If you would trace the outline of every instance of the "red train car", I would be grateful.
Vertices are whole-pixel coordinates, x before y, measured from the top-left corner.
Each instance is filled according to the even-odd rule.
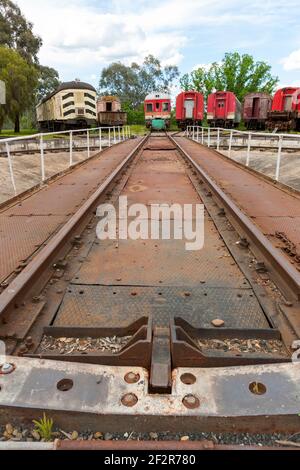
[[[277,129],[281,131],[298,130],[300,129],[300,88],[292,87],[287,87],[278,90],[275,94],[273,99],[271,111],[268,114],[267,126],[269,130]]]
[[[229,91],[218,91],[213,93],[208,96],[207,109],[207,119],[210,126],[217,127],[225,127],[232,128],[238,125],[241,121],[242,107],[241,103],[233,93]]]
[[[197,125],[201,126],[204,116],[204,98],[203,94],[195,91],[189,91],[180,93],[177,97],[176,104],[176,118],[179,129],[185,130],[188,126],[193,125]]]
[[[154,92],[146,97],[144,105],[146,126],[147,128],[151,128],[153,130],[165,130],[170,128],[171,120],[171,97],[168,93]]]
[[[246,95],[244,99],[243,108],[243,120],[245,124],[248,129],[265,129],[268,114],[271,110],[272,102],[272,98],[269,94],[261,92],[254,92]]]

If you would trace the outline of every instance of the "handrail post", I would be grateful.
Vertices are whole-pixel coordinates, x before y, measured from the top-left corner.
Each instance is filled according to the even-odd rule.
[[[43,136],[41,133],[40,138],[40,148],[41,166],[41,172],[42,182],[44,182],[46,178],[45,173],[45,169],[44,152]]]
[[[109,147],[111,147],[111,128],[109,128]]]
[[[87,130],[87,150],[88,160],[90,157],[90,137],[89,130]]]
[[[197,126],[197,143],[199,143],[199,126]]]
[[[123,125],[122,130],[122,138],[123,142],[124,142],[126,138],[125,137],[125,130]]]
[[[195,138],[195,126],[193,126],[193,130],[192,139],[194,142]]]
[[[230,134],[229,147],[228,152],[228,156],[231,157],[232,144],[233,138],[233,132],[231,129]]]
[[[70,131],[70,167],[74,166],[73,165],[73,131]]]
[[[202,145],[204,145],[204,129],[202,126]]]
[[[220,149],[220,128],[218,128],[217,131],[217,151],[221,150]]]
[[[11,156],[9,147],[9,143],[7,141],[6,144],[6,150],[8,159],[10,175],[13,188],[16,197],[17,194],[17,191],[15,182],[13,168]]]
[[[114,144],[118,143],[117,142],[116,138],[117,140],[116,135],[116,128],[114,125],[113,129],[114,137]]]
[[[275,177],[276,181],[279,181],[280,174],[281,158],[282,153],[283,137],[282,135],[279,136],[278,149],[277,163],[276,168],[276,175]]]
[[[209,126],[208,131],[208,147],[210,147],[211,139],[211,129]]]
[[[249,133],[248,138],[247,156],[246,166],[249,167],[250,163],[251,149],[251,141],[252,137],[251,133]]]

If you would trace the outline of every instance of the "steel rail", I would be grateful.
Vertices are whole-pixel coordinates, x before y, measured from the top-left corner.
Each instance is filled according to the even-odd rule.
[[[45,247],[38,253],[28,265],[10,284],[7,288],[0,296],[0,317],[4,315],[17,301],[25,292],[32,288],[32,285],[41,274],[49,265],[62,247],[66,244],[74,232],[95,204],[99,198],[114,180],[139,151],[143,147],[149,136],[147,135],[130,153],[112,173],[106,179],[101,185],[56,234],[52,237]]]
[[[273,271],[280,283],[280,286],[284,294],[288,297],[292,296],[295,300],[300,301],[300,274],[295,268],[272,244],[254,223],[250,219],[217,184],[183,148],[170,134],[169,138],[187,160],[194,167],[205,183],[221,202],[224,208],[232,217],[246,235],[248,240],[252,242],[254,247],[258,248],[260,253]]]

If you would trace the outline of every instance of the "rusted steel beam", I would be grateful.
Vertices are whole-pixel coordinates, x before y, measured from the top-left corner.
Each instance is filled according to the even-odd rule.
[[[4,315],[8,310],[14,306],[18,298],[22,297],[33,285],[39,278],[45,269],[54,261],[61,248],[67,244],[71,237],[87,215],[96,205],[99,198],[125,167],[133,158],[142,147],[149,137],[147,135],[110,175],[104,182],[72,217],[68,221],[62,228],[34,258],[22,272],[12,282],[9,287],[0,296],[0,317]]]
[[[0,443],[0,451],[25,450],[52,451],[115,451],[120,452],[137,451],[161,451],[170,452],[175,451],[179,452],[212,451],[230,451],[234,450],[243,451],[243,450],[250,451],[267,451],[300,450],[300,448],[294,447],[288,445],[284,446],[279,445],[275,446],[241,445],[230,445],[216,444],[212,441],[202,440],[204,441],[189,441],[185,442],[177,441],[104,441],[98,440],[86,441],[57,440],[47,443],[33,442],[15,442],[9,441]]]
[[[170,332],[169,328],[163,328],[155,327],[153,335],[152,353],[151,362],[150,385],[150,393],[157,393],[166,394],[171,393],[172,383],[171,375],[172,371],[170,343]]]
[[[169,136],[173,143],[175,144],[187,161],[191,163],[206,184],[217,198],[220,200],[228,215],[232,217],[234,221],[246,235],[248,239],[259,252],[265,260],[268,267],[280,285],[281,290],[289,297],[291,296],[296,300],[300,300],[300,274],[290,262],[279,252],[259,229],[239,208],[233,201],[194,160],[172,136]]]
[[[23,423],[31,423],[33,419],[39,419],[44,413],[53,418],[56,425],[68,431],[87,428],[95,432],[99,431],[99,425],[108,432],[125,432],[132,428],[137,432],[162,432],[169,431],[189,433],[201,430],[205,432],[243,432],[256,433],[258,428],[261,433],[283,432],[292,434],[299,430],[300,382],[300,363],[213,369],[185,368],[174,369],[172,376],[172,394],[150,394],[148,373],[145,369],[136,367],[99,366],[88,364],[79,364],[12,357],[7,357],[6,362],[15,365],[9,374],[0,376],[0,424],[6,424],[13,415],[15,421],[22,420]],[[137,378],[130,381],[131,376]]]

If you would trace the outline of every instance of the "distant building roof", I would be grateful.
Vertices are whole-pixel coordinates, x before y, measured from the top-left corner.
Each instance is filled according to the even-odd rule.
[[[52,97],[59,92],[65,90],[74,89],[89,90],[95,92],[96,92],[96,89],[91,85],[87,83],[79,81],[75,80],[77,81],[66,82],[62,83],[58,86],[56,90],[44,97],[41,101],[41,103],[43,103],[50,99]]]

